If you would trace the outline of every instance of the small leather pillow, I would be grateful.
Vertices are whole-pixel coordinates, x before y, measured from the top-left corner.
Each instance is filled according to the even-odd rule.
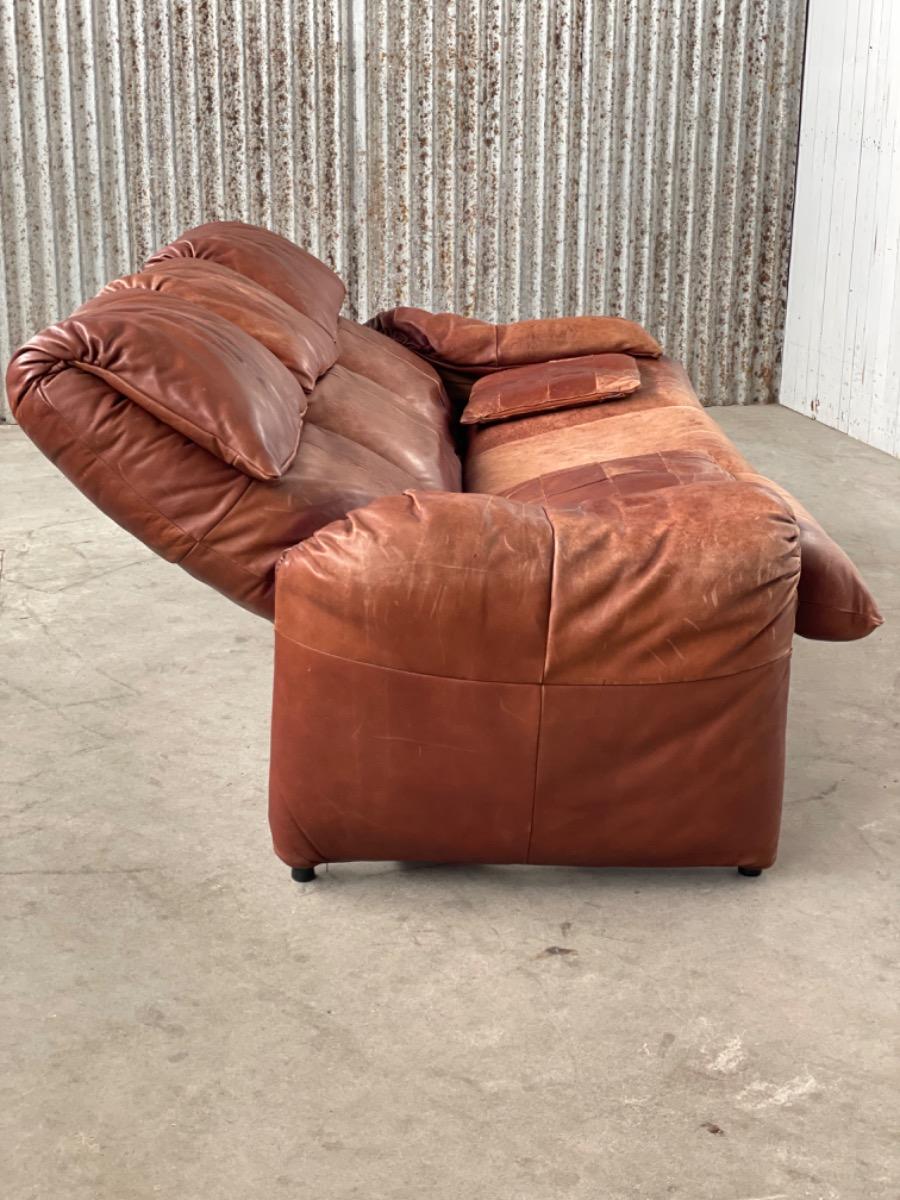
[[[66,320],[38,334],[14,355],[7,378],[14,409],[28,389],[63,370],[74,368],[100,377],[114,390],[213,455],[251,477],[264,481],[279,478],[293,461],[298,448],[307,399],[296,379],[272,353],[242,329],[215,313],[176,297],[133,288],[88,304]]]
[[[377,314],[368,322],[370,326],[400,342],[429,360],[480,375],[492,370],[531,363],[601,353],[620,353],[658,358],[662,352],[660,345],[639,324],[620,317],[596,316],[549,318],[498,324],[448,313],[434,314],[418,308],[400,307]]]
[[[249,277],[213,261],[191,258],[174,258],[160,260],[140,272],[115,280],[103,288],[94,302],[131,290],[140,289],[175,296],[206,308],[239,326],[269,350],[293,373],[306,392],[311,392],[320,376],[332,367],[338,355],[335,337],[310,318]]]
[[[640,376],[634,359],[628,355],[610,353],[574,357],[502,370],[480,377],[472,387],[467,405],[460,420],[464,424],[485,423],[624,397],[640,388]]]

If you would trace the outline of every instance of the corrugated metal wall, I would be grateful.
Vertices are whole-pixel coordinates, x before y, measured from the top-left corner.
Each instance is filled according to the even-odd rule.
[[[330,261],[349,282],[348,309],[361,317],[400,301],[502,318],[607,311],[640,319],[688,366],[704,400],[713,403],[768,401],[776,396],[783,321],[805,5],[798,0],[393,0],[0,0],[0,271],[7,297],[0,309],[0,354],[144,258],[151,250],[199,220],[233,216],[273,226]]]
[[[900,458],[900,89],[900,7],[895,0],[811,0],[797,184],[797,199],[781,393],[781,403]]]

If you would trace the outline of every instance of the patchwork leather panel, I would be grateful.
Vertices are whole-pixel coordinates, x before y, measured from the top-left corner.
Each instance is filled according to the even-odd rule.
[[[495,445],[467,457],[464,472],[467,491],[501,494],[526,481],[551,472],[595,462],[601,462],[664,450],[687,450],[703,452],[726,471],[732,474],[751,470],[746,462],[712,419],[702,409],[687,407],[667,407],[658,409],[618,414],[614,419],[578,424],[556,429],[517,441]]]

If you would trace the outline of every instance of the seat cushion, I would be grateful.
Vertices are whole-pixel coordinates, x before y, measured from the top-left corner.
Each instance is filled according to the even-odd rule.
[[[703,453],[691,451],[659,452],[588,464],[558,471],[523,482],[502,493],[506,498],[524,503],[538,504],[547,509],[589,512],[598,512],[625,495],[701,482],[723,482],[734,478]]]
[[[691,450],[704,452],[727,472],[734,474],[751,469],[711,418],[700,408],[675,407],[626,412],[613,419],[566,425],[537,433],[532,437],[506,442],[467,456],[465,468],[466,490],[501,494],[526,481],[562,469],[665,450]],[[609,409],[613,405],[592,406]]]

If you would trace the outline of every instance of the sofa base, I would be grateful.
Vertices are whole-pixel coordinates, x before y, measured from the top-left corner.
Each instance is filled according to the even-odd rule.
[[[555,686],[448,679],[348,661],[277,636],[269,815],[275,851],[289,867],[313,868],[324,861],[393,861],[644,868],[718,867],[759,871],[773,864],[777,850],[784,768],[784,732],[789,670],[787,657],[729,677],[665,685]]]

